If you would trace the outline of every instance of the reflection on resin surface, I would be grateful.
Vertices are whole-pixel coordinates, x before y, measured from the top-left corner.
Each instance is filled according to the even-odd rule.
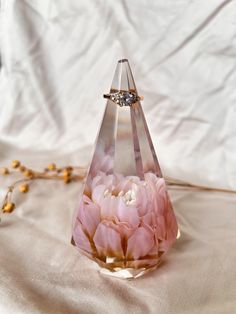
[[[120,174],[107,175],[101,171],[99,174],[89,179],[84,191],[78,210],[74,227],[73,238],[77,247],[90,257],[94,259],[103,267],[113,271],[118,271],[123,268],[146,269],[157,266],[160,258],[169,248],[176,238],[177,232],[177,226],[175,217],[166,190],[165,182],[163,178],[158,178],[154,173],[145,173],[145,181],[136,176],[124,176]]]

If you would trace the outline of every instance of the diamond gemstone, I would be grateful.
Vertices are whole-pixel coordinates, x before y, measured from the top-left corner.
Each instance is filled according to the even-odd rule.
[[[133,93],[128,91],[123,91],[125,92],[117,92],[112,94],[111,99],[112,101],[116,103],[122,107],[123,106],[130,106],[135,103],[138,99],[136,95],[136,94]]]
[[[130,92],[124,92],[121,97],[121,102],[123,105],[124,106],[129,106],[136,102],[136,95]]]

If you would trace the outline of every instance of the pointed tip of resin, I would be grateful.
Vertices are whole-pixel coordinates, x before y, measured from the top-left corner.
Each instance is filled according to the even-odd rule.
[[[123,59],[118,60],[118,63],[122,63],[127,62],[128,64],[128,59],[125,58]]]
[[[118,61],[114,76],[112,83],[111,90],[110,89],[111,92],[122,91],[136,91],[136,88],[132,73],[129,64],[128,59],[124,58],[119,60]]]

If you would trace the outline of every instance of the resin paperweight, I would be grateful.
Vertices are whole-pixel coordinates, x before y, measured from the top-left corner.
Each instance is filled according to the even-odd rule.
[[[142,98],[138,95],[127,58],[118,62],[109,95],[108,93],[103,96],[108,100],[96,143],[94,153],[74,218],[72,242],[80,251],[101,266],[102,272],[123,278],[135,278],[158,266],[160,260],[176,239],[178,230],[177,223],[166,188],[165,182],[162,175],[140,102]]]

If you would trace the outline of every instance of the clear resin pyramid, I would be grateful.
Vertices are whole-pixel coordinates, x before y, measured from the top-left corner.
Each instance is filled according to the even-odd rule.
[[[124,278],[135,278],[157,267],[162,257],[168,250],[176,238],[178,229],[176,219],[166,189],[166,185],[162,175],[142,109],[129,64],[127,59],[123,59],[118,62],[111,88],[110,94],[104,96],[108,99],[103,119],[95,146],[95,150],[82,193],[74,218],[72,243],[83,253],[100,265],[102,272]]]

